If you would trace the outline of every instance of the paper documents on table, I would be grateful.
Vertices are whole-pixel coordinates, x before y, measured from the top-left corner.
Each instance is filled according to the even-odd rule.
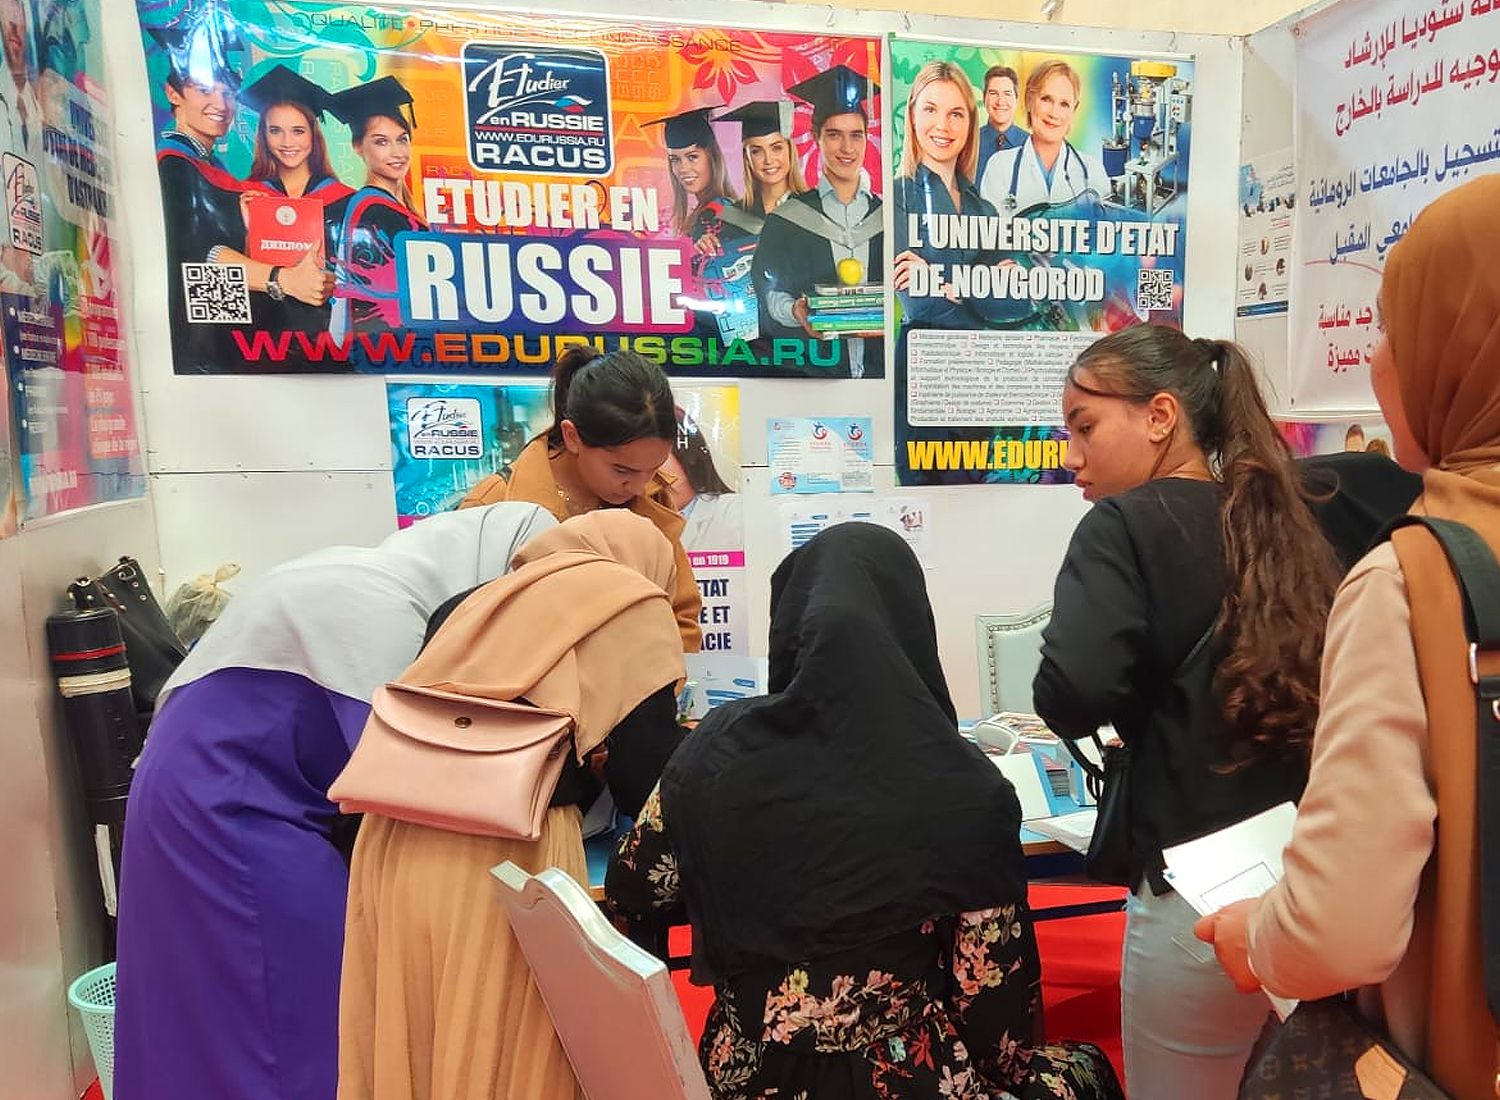
[[[1028,822],[1026,827],[1039,834],[1055,839],[1078,853],[1087,854],[1097,817],[1097,808],[1089,809]]]
[[[1163,849],[1166,881],[1199,914],[1208,915],[1236,901],[1259,897],[1283,876],[1282,853],[1291,836],[1296,814],[1295,806],[1287,801],[1246,820],[1203,837]],[[1289,1015],[1298,1002],[1266,994],[1282,1020]]]

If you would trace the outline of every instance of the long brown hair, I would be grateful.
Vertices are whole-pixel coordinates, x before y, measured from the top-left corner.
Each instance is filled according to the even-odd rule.
[[[669,173],[673,202],[672,225],[674,234],[685,237],[691,228],[694,215],[708,203],[717,200],[724,200],[731,203],[738,200],[729,182],[725,158],[716,137],[711,137],[708,143],[701,145],[696,144],[683,147],[683,149],[702,148],[707,155],[710,167],[710,183],[698,200],[698,205],[690,209],[691,197],[676,175]],[[673,150],[668,148],[669,155]]]
[[[261,113],[256,132],[253,159],[247,179],[254,180],[280,179],[281,164],[270,151],[267,130],[269,111],[279,107],[290,107],[302,115],[308,124],[312,147],[308,158],[309,186],[327,177],[334,176],[330,161],[326,139],[318,119],[302,105],[291,101],[283,101],[268,105]]]
[[[351,129],[351,143],[359,155],[364,159],[361,146],[368,134],[370,124],[377,118],[385,118],[395,122],[406,135],[410,136],[413,132],[413,125],[399,112],[395,113],[379,113],[368,116],[358,121]],[[400,193],[395,196],[402,204],[414,210],[414,197],[404,177],[400,183]],[[367,166],[366,186],[369,179],[368,161]]]
[[[1174,328],[1140,324],[1094,342],[1075,362],[1068,380],[1084,369],[1099,386],[1088,391],[1141,403],[1160,393],[1171,393],[1182,406],[1193,441],[1213,460],[1225,493],[1221,520],[1227,585],[1216,628],[1227,648],[1215,671],[1236,762],[1272,755],[1288,747],[1304,750],[1311,741],[1319,700],[1319,670],[1326,620],[1339,576],[1333,552],[1314,516],[1286,444],[1270,418],[1249,361],[1242,349],[1233,342],[1190,338]]]

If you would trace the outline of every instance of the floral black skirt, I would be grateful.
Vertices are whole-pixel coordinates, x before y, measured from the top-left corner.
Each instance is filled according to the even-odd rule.
[[[775,975],[752,975],[719,985],[700,1045],[700,1057],[716,1100],[1094,1100],[1123,1100],[1123,1093],[1103,1052],[1088,1044],[1032,1045],[1035,1004],[1024,940],[1025,923],[1005,908],[928,924],[915,932]]]

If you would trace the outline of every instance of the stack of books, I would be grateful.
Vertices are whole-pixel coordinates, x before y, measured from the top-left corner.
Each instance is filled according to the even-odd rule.
[[[823,340],[843,337],[878,337],[884,334],[885,317],[884,306],[884,287],[880,284],[857,284],[853,285],[817,284],[808,299],[809,313],[809,325]]]

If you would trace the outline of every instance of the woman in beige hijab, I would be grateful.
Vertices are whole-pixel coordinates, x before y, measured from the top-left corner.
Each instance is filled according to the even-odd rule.
[[[1197,929],[1240,988],[1308,1000],[1359,987],[1361,1006],[1454,1100],[1493,1100],[1500,1049],[1483,987],[1478,869],[1475,702],[1458,588],[1439,544],[1426,530],[1409,527],[1368,553],[1347,576],[1330,613],[1322,672],[1322,697],[1309,781],[1284,858],[1285,878],[1259,900],[1238,903],[1200,921]],[[1380,295],[1383,335],[1371,358],[1371,379],[1401,466],[1424,475],[1414,513],[1462,521],[1500,552],[1500,263],[1500,176],[1487,176],[1448,193],[1424,210],[1388,259]],[[1481,658],[1480,674],[1496,674]]]
[[[488,869],[508,859],[531,872],[553,865],[586,882],[579,810],[599,792],[587,759],[609,741],[602,771],[624,813],[637,814],[679,738],[673,689],[683,674],[682,645],[670,597],[675,577],[674,548],[650,521],[625,510],[600,510],[571,519],[530,541],[518,552],[512,573],[476,589],[458,604],[398,682],[491,699],[523,702],[573,716],[576,756],[558,784],[539,839],[532,843],[457,833],[369,814],[363,821],[352,862],[340,1012],[339,1100],[574,1100],[577,1085],[530,973],[494,896]]]

